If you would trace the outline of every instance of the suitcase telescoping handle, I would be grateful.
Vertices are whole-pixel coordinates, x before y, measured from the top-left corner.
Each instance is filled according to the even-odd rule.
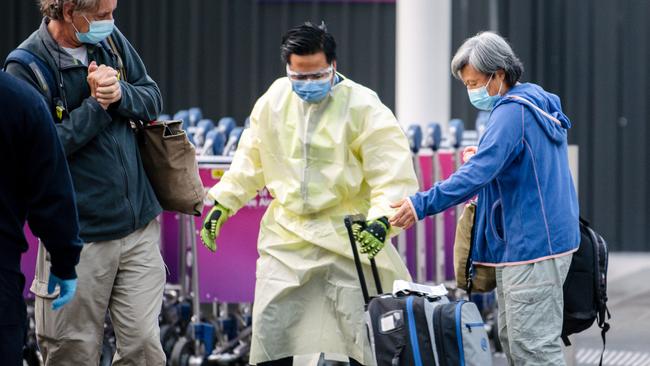
[[[348,234],[351,245],[353,256],[362,291],[365,305],[368,305],[369,299],[368,289],[362,267],[362,265],[358,251],[356,242],[352,228],[353,224],[358,224],[363,228],[366,224],[366,219],[364,215],[358,214],[356,215],[351,215],[345,216],[344,221]],[[370,261],[372,272],[374,278],[376,289],[378,294],[383,293],[377,267],[374,257]]]

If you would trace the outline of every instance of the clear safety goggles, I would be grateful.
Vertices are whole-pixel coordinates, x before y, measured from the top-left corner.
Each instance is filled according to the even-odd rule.
[[[333,72],[333,67],[330,65],[329,67],[313,72],[298,72],[290,70],[287,64],[286,69],[287,76],[292,80],[300,81],[311,80],[318,80],[330,77]]]

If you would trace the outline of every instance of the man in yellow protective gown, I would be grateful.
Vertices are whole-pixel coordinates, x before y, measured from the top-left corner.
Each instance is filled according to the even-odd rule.
[[[365,327],[363,299],[343,218],[349,214],[364,213],[369,220],[366,228],[358,236],[362,252],[376,258],[382,283],[389,288],[396,279],[411,279],[393,245],[383,245],[394,233],[386,219],[394,213],[389,204],[418,191],[418,187],[407,139],[391,111],[381,103],[376,93],[336,73],[335,40],[325,27],[306,23],[288,31],[282,42],[282,58],[286,62],[287,76],[276,80],[255,105],[250,117],[250,127],[244,131],[230,168],[208,194],[216,204],[207,216],[201,233],[205,246],[214,251],[219,230],[227,218],[241,208],[265,186],[274,198],[262,219],[259,238],[250,363],[254,365],[292,365],[293,356],[325,352],[348,356],[352,365],[374,365]],[[370,273],[368,260],[364,255],[365,269]]]

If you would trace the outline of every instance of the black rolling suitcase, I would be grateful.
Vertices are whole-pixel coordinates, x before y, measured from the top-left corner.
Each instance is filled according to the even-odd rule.
[[[451,302],[444,296],[434,296],[424,291],[418,291],[419,286],[414,284],[412,288],[395,293],[383,294],[375,260],[370,261],[378,296],[370,299],[352,228],[354,224],[364,226],[366,218],[361,215],[345,216],[345,225],[348,233],[365,303],[365,314],[370,342],[377,366],[491,366],[492,360],[487,334],[480,314],[475,304],[463,300]]]

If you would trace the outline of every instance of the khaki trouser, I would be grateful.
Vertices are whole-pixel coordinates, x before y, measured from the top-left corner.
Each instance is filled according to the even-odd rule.
[[[165,281],[164,264],[159,250],[160,226],[157,220],[152,220],[148,225],[121,239],[85,244],[81,254],[80,262],[76,269],[78,277],[77,291],[73,300],[57,311],[51,310],[52,296],[47,296],[47,282],[50,264],[41,245],[39,249],[36,276],[31,289],[36,295],[35,309],[37,340],[46,365],[98,365],[103,338],[105,314],[109,309],[116,336],[117,350],[112,365],[165,365],[166,359],[160,343],[158,316],[160,312]]]
[[[561,366],[565,365],[560,338],[563,321],[563,283],[566,278],[573,254],[529,264],[502,267],[496,269],[499,333],[499,337],[510,366],[521,366]]]

